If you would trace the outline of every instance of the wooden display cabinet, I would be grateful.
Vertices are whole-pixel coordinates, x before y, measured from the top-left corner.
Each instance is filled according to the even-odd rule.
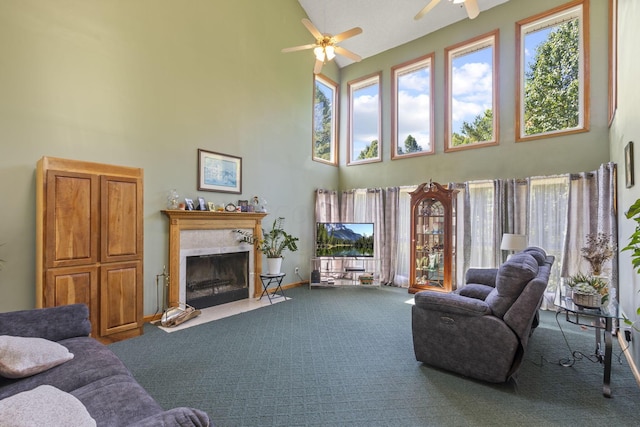
[[[433,290],[445,292],[450,292],[455,281],[456,267],[456,198],[457,190],[448,189],[435,182],[422,183],[411,195],[411,214],[410,283],[409,292],[414,293],[424,290]]]

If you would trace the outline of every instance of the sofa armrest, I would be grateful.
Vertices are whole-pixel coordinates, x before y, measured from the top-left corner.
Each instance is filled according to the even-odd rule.
[[[445,293],[434,291],[421,291],[416,293],[414,298],[415,302],[415,306],[421,308],[432,311],[436,311],[453,314],[457,314],[469,316],[481,316],[491,314],[491,310],[487,304],[481,300],[467,297],[453,293]]]
[[[495,285],[498,269],[496,268],[469,268],[466,273],[465,278],[465,283],[468,284],[472,283],[485,285],[495,287]]]
[[[130,425],[130,427],[150,427],[163,426],[167,427],[171,426],[180,427],[208,427],[210,424],[209,417],[205,412],[195,409],[183,407],[179,407],[156,414],[138,421]]]
[[[91,331],[91,325],[89,319],[89,310],[85,304],[73,304],[64,306],[0,313],[0,335],[6,335],[26,337],[38,337],[53,341],[58,341],[75,337],[88,336]]]

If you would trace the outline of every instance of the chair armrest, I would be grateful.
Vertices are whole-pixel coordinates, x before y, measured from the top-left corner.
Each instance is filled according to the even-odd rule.
[[[414,298],[416,307],[432,311],[436,311],[454,314],[459,314],[469,316],[484,316],[492,313],[488,305],[482,300],[467,297],[453,293],[445,293],[434,291],[422,291],[415,294]]]
[[[89,319],[89,310],[85,304],[73,304],[64,306],[0,313],[0,335],[6,335],[26,337],[38,337],[53,341],[58,341],[75,337],[88,336],[91,331],[91,325]]]
[[[466,273],[465,278],[465,283],[469,284],[470,283],[480,284],[495,287],[495,285],[498,269],[496,268],[469,268]]]
[[[474,283],[469,283],[460,288],[454,292],[460,295],[471,298],[483,300],[483,302],[486,298],[495,288],[491,286],[487,285],[480,284]]]

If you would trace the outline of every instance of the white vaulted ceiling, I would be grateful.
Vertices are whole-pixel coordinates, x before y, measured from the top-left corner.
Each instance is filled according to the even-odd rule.
[[[443,0],[420,20],[414,20],[414,16],[431,1],[429,0],[298,0],[309,18],[321,32],[334,35],[354,27],[362,27],[363,33],[340,43],[341,46],[359,55],[364,59],[421,37],[431,32],[468,18],[464,6],[451,3],[449,0]],[[477,0],[480,13],[510,0]],[[350,64],[351,60],[338,56],[335,60],[340,67]],[[291,45],[313,43],[313,38],[310,34],[308,39],[292,41]]]

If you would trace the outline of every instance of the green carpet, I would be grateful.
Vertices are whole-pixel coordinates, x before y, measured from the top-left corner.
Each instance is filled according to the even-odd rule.
[[[555,313],[542,312],[540,325],[533,335],[516,384],[488,384],[429,367],[416,361],[413,352],[410,319],[411,306],[405,302],[413,297],[403,288],[363,288],[309,289],[305,287],[288,290],[289,301],[169,334],[147,324],[143,336],[110,345],[138,380],[163,407],[190,406],[207,411],[216,426],[555,426],[573,425],[594,426],[640,426],[640,391],[624,357],[616,343],[612,373],[612,399],[602,397],[602,366],[583,357],[571,367],[560,366],[557,361],[571,354],[557,325]],[[560,323],[572,349],[590,355],[596,346],[593,332],[568,323],[560,316]]]

